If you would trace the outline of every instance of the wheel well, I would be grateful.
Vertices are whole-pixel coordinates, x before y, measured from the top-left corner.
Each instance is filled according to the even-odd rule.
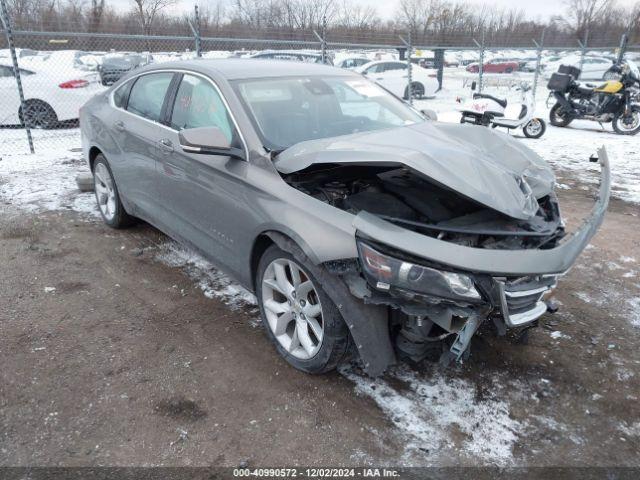
[[[94,162],[97,156],[102,153],[99,148],[94,146],[90,148],[89,153],[89,158],[88,158],[91,171],[93,171],[93,168]]]
[[[251,277],[251,285],[256,289],[256,281],[257,271],[260,260],[264,253],[270,246],[276,244],[269,236],[266,232],[258,236],[254,243],[251,253],[250,259]]]

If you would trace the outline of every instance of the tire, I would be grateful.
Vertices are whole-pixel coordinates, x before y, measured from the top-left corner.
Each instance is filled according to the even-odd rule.
[[[412,98],[417,99],[424,97],[425,93],[425,89],[423,85],[421,83],[417,82],[413,82],[411,85],[412,91]],[[405,99],[409,99],[409,87],[405,87]]]
[[[564,113],[562,106],[557,102],[551,109],[549,115],[549,119],[551,124],[558,127],[565,127],[569,125],[573,119],[568,115]]]
[[[631,114],[628,118],[624,116],[624,112],[617,113],[614,118],[612,124],[614,130],[617,134],[624,135],[636,135],[640,130],[640,105],[630,105]]]
[[[338,309],[306,266],[302,264],[290,254],[273,245],[266,250],[259,262],[255,289],[265,331],[280,355],[294,368],[312,374],[321,374],[334,370],[349,351],[350,337],[347,327]],[[298,282],[292,272],[297,269]],[[319,311],[316,315],[310,314]]]
[[[536,139],[541,137],[545,133],[546,129],[546,124],[543,119],[539,118],[532,118],[523,128],[523,132],[526,137]]]
[[[509,74],[513,72],[513,68],[511,67],[506,67],[504,71],[504,73]]]
[[[115,229],[119,229],[127,227],[134,223],[135,219],[127,213],[120,199],[119,192],[110,167],[106,159],[102,154],[98,154],[94,162],[93,167],[94,191],[99,210],[105,224]]]
[[[26,100],[23,110],[22,106],[19,111],[19,117],[22,123],[29,128],[34,128],[51,129],[56,127],[59,123],[57,115],[52,107],[47,103],[41,100]]]

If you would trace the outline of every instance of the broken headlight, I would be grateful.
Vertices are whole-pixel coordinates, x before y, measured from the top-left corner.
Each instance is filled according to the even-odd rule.
[[[443,271],[395,258],[382,253],[362,242],[358,242],[358,247],[361,263],[365,274],[373,285],[380,290],[388,290],[393,287],[444,298],[455,299],[465,299],[471,301],[478,301],[482,298],[477,290],[471,277],[463,274]]]

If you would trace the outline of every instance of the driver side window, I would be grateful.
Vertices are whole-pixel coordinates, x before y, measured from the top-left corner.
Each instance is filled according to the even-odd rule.
[[[233,141],[236,136],[233,124],[225,106],[218,92],[208,80],[191,75],[185,74],[178,89],[171,117],[171,127],[178,130],[202,127],[217,127],[223,132],[229,141]]]

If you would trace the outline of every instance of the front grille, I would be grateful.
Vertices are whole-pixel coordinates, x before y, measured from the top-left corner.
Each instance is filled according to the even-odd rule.
[[[538,276],[536,277],[524,277],[513,280],[500,283],[501,295],[501,312],[506,324],[512,327],[526,324],[531,322],[543,314],[546,310],[546,306],[541,300],[543,295],[556,286],[556,276]]]

